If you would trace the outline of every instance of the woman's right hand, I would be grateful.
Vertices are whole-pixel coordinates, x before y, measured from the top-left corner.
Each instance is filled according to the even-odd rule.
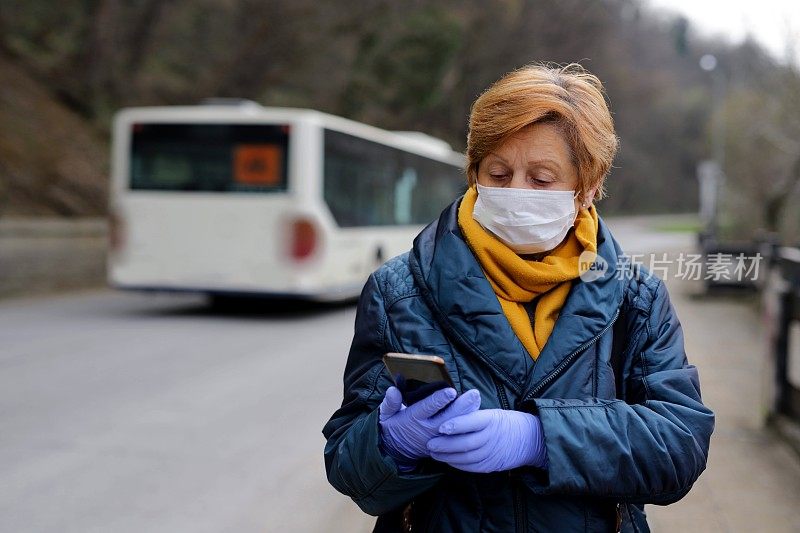
[[[402,470],[411,470],[418,460],[431,455],[426,446],[430,439],[439,435],[438,428],[446,421],[454,417],[472,413],[480,408],[480,393],[475,389],[469,390],[456,399],[456,389],[448,388],[439,390],[408,407],[402,404],[402,395],[396,387],[389,387],[379,408],[379,417],[381,444],[385,453],[394,459]]]

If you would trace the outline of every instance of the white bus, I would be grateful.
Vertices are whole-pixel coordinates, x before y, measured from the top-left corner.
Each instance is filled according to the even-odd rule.
[[[264,107],[251,103],[122,109],[116,116],[113,130],[110,211],[111,222],[108,279],[110,286],[129,290],[202,292],[214,296],[273,296],[328,301],[356,297],[370,272],[386,260],[410,248],[413,237],[447,205],[466,189],[462,173],[463,157],[443,141],[415,132],[392,132],[312,110]]]

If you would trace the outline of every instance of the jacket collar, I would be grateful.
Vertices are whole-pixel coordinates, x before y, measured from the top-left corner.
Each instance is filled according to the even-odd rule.
[[[512,330],[489,283],[485,277],[477,260],[465,241],[457,222],[459,198],[444,210],[437,221],[430,224],[415,238],[410,261],[412,272],[424,298],[444,328],[474,355],[487,364],[502,381],[518,394],[533,387],[558,367],[563,360],[598,335],[613,319],[623,298],[623,282],[617,272],[621,250],[603,220],[599,218],[598,253],[609,266],[599,279],[589,282],[575,280],[551,334],[535,363]]]

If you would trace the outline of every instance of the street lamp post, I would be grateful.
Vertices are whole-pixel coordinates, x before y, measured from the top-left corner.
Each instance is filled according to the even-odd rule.
[[[700,214],[707,233],[715,239],[717,235],[720,198],[724,192],[725,172],[724,173],[726,124],[723,108],[726,94],[726,82],[723,74],[719,68],[717,58],[711,54],[705,54],[700,59],[699,64],[702,69],[711,74],[712,82],[712,106],[714,110],[712,128],[712,161],[703,161],[698,168],[698,178],[700,182]]]

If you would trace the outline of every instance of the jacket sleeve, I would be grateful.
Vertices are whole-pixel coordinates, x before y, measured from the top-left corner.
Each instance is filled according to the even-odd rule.
[[[626,401],[612,400],[535,399],[535,405],[542,423],[549,461],[548,472],[529,470],[522,476],[528,486],[538,493],[593,495],[637,503],[670,504],[682,498],[705,468],[711,434],[714,427],[714,414],[702,403],[697,369],[687,363],[682,330],[663,283],[656,278],[651,278],[658,284],[641,334],[645,340],[635,343],[640,349],[629,354]]]
[[[387,318],[382,295],[374,273],[365,285],[359,301],[355,323],[355,331],[344,374],[344,397],[342,405],[332,416],[323,429],[323,434],[327,440],[324,451],[325,463],[328,480],[339,492],[351,497],[364,512],[376,516],[398,508],[406,504],[417,495],[429,489],[440,479],[442,473],[425,471],[425,466],[409,473],[401,473],[392,459],[380,452],[379,441],[378,408],[390,383],[390,377],[383,370],[382,355],[392,350],[386,338]]]

